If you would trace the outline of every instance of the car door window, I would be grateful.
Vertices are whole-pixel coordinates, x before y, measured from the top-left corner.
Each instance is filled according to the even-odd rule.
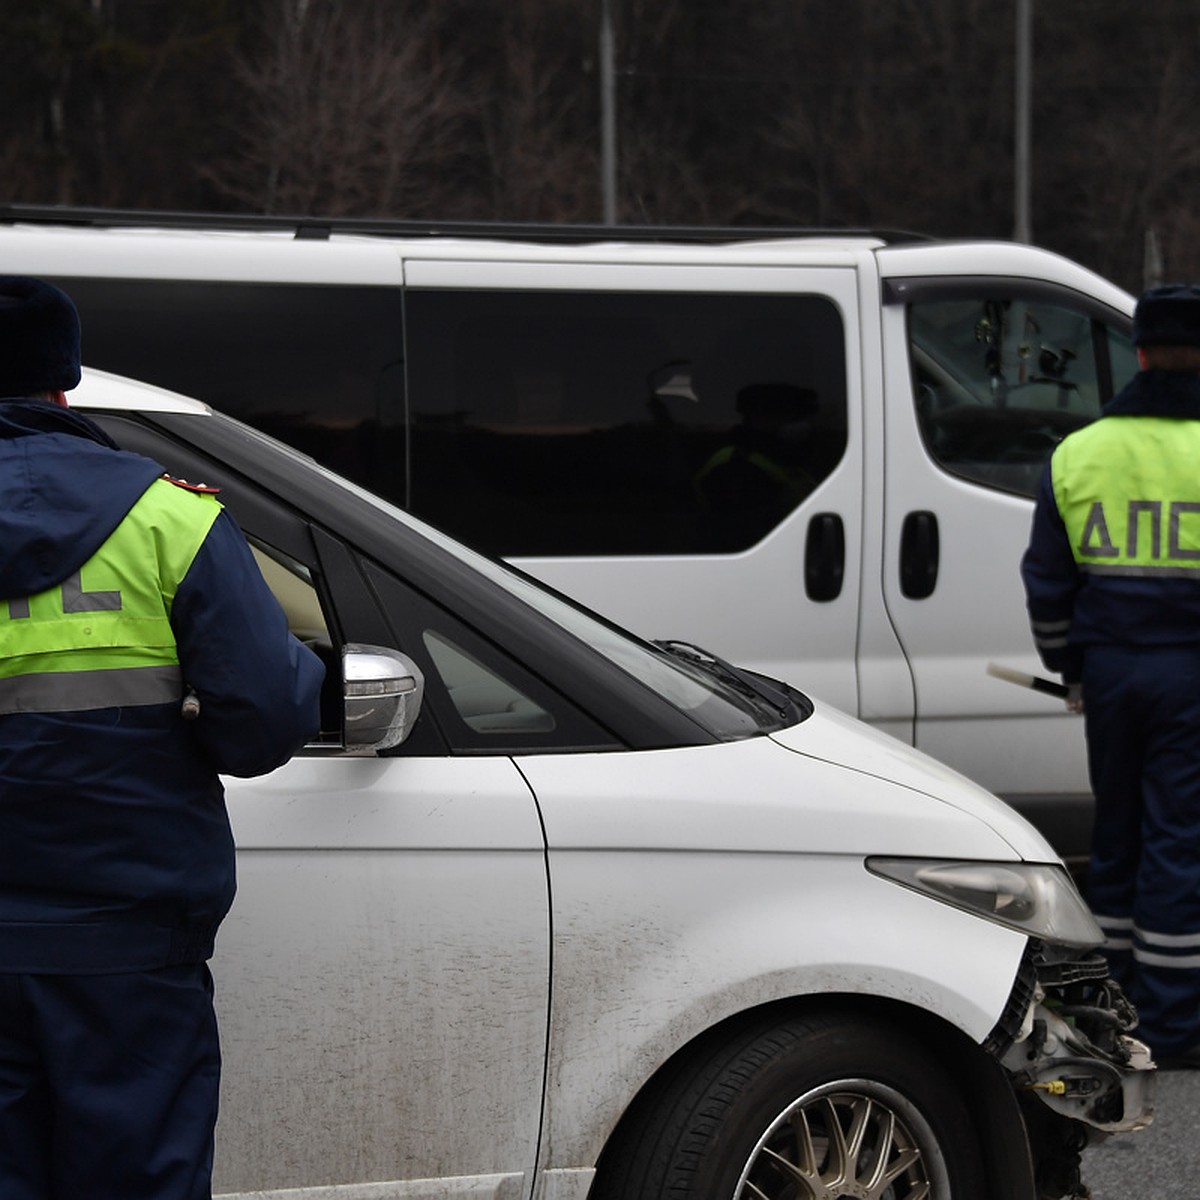
[[[743,550],[764,538],[834,471],[846,451],[848,422],[845,338],[842,315],[828,296],[808,295],[415,289],[406,292],[406,357],[411,415],[410,510],[468,542],[497,555],[678,554]]]
[[[251,539],[252,552],[266,582],[287,616],[289,629],[299,639],[314,649],[332,650],[332,643],[327,622],[314,584],[311,571],[305,565],[256,539]]]
[[[332,633],[312,570],[304,563],[253,534],[247,534],[251,550],[267,585],[283,609],[290,632],[320,658],[325,666],[325,677],[321,694],[321,722],[319,734],[309,743],[308,752],[327,751],[342,747],[341,653]]]
[[[552,714],[532,700],[513,684],[443,635],[427,629],[423,636],[424,645],[438,671],[457,714],[472,731],[479,734],[548,733],[553,731],[555,722]]]
[[[557,724],[553,713],[514,682],[494,651],[485,663],[480,646],[474,653],[465,648],[466,632],[448,633],[449,618],[437,621],[438,628],[428,627],[430,622],[420,621],[421,664],[433,694],[450,702],[442,711],[443,723],[450,711],[470,737],[474,748],[506,739],[553,734]],[[267,583],[286,614],[290,631],[326,662],[327,681],[340,679],[340,650],[335,648],[312,572],[304,563],[264,542],[260,537],[250,536],[252,550]],[[311,748],[340,742],[340,712],[327,718],[323,712],[322,733]],[[414,635],[406,629],[397,648],[409,651]],[[404,607],[414,612],[426,608],[411,599]]]
[[[1033,496],[1049,454],[1063,437],[1098,417],[1103,404],[1134,375],[1136,362],[1128,335],[1064,300],[998,290],[995,294],[919,299],[909,306],[909,346],[918,422],[926,448],[933,459],[948,472],[988,487]]]
[[[392,631],[391,642],[413,658],[426,677],[422,720],[434,720],[450,753],[477,754],[541,753],[585,749],[611,750],[619,742],[578,705],[509,653],[452,612],[375,563],[363,559],[363,571]]]
[[[87,331],[87,365],[137,378],[202,400],[286,442],[386,497],[402,498],[405,479],[404,374],[399,349],[403,304],[400,288],[390,286],[312,285],[221,280],[92,278],[70,275],[53,278],[74,300]]]

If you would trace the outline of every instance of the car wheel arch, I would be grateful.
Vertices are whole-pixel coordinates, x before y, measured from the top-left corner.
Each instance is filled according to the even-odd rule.
[[[1025,1200],[1036,1193],[1033,1166],[1021,1108],[1002,1067],[964,1033],[937,1016],[900,1000],[833,993],[771,1002],[728,1017],[679,1048],[645,1083],[610,1131],[596,1163],[596,1175],[588,1200],[607,1200],[610,1166],[622,1155],[674,1088],[724,1047],[753,1039],[795,1022],[833,1020],[860,1025],[864,1030],[882,1031],[944,1069],[951,1078],[957,1095],[968,1110],[983,1160],[983,1175],[989,1190],[977,1200]]]

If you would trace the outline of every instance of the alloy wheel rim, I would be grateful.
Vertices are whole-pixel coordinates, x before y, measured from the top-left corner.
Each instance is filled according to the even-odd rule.
[[[947,1200],[950,1194],[946,1164],[935,1134],[918,1108],[900,1092],[873,1080],[847,1079],[825,1084],[797,1098],[773,1121],[755,1147],[742,1172],[734,1194],[735,1200]]]

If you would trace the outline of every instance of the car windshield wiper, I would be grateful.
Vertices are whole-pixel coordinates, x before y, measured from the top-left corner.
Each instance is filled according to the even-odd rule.
[[[675,657],[693,664],[722,681],[740,695],[759,706],[766,705],[778,719],[788,724],[808,716],[812,708],[803,694],[780,682],[736,666],[704,649],[691,643],[677,640],[656,640],[653,644]]]

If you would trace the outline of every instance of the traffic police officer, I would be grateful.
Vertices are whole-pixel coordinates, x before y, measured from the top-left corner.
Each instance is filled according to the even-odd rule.
[[[317,731],[322,668],[315,656],[294,639],[239,530],[214,495],[166,480],[158,463],[118,449],[98,426],[66,407],[65,393],[79,381],[79,319],[67,295],[39,280],[0,276],[0,660],[0,1197],[11,1200],[209,1200],[220,1060],[207,959],[235,889],[233,845],[218,772],[252,776],[276,768]]]
[[[1059,443],[1042,482],[1022,571],[1035,641],[1046,666],[1081,688],[1092,786],[1096,798],[1095,829],[1087,885],[1089,901],[1107,937],[1106,954],[1139,1010],[1139,1033],[1161,1061],[1200,1065],[1200,287],[1172,285],[1146,291],[1135,308],[1134,335],[1141,371],[1105,408],[1100,419]]]

